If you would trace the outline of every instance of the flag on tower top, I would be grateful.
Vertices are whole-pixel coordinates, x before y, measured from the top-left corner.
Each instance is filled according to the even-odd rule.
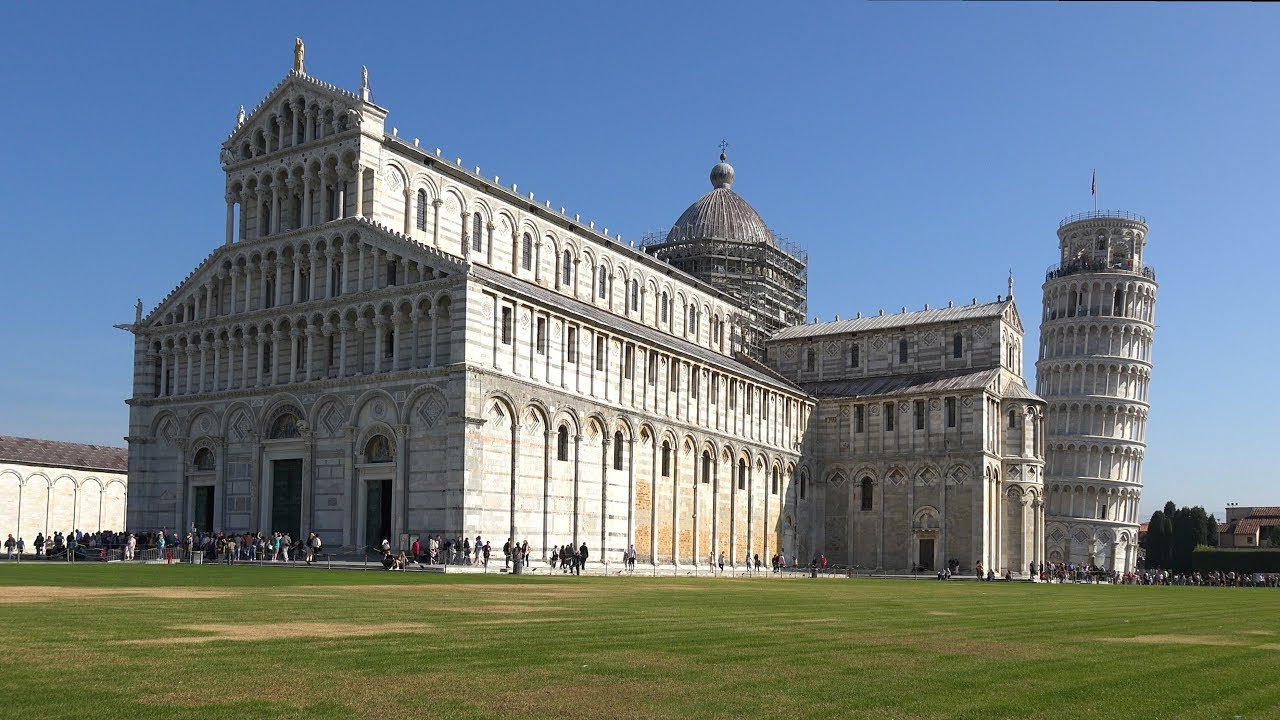
[[[1091,188],[1091,195],[1096,197],[1096,170],[1094,170],[1092,175]]]

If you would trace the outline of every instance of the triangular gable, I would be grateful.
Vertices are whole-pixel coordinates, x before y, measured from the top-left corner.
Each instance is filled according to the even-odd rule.
[[[243,122],[236,127],[224,142],[224,146],[230,148],[244,141],[257,124],[258,116],[269,111],[282,96],[290,96],[301,94],[310,98],[321,98],[334,103],[348,110],[360,110],[366,107],[376,108],[384,118],[387,111],[372,103],[363,100],[357,94],[299,72],[291,70],[246,116]]]
[[[1008,305],[1003,314],[1004,320],[1013,327],[1020,333],[1024,333],[1023,325],[1016,307],[1016,304],[1011,297]]]

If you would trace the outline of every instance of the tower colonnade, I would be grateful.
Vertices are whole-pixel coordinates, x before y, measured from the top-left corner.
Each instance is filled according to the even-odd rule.
[[[1137,539],[1151,373],[1157,284],[1154,270],[1142,263],[1148,227],[1143,217],[1120,211],[1101,211],[1069,217],[1058,227],[1060,262],[1046,271],[1036,392],[1046,399],[1047,448],[1045,489],[1047,494],[1046,555],[1049,561],[1068,562],[1126,571],[1137,565]]]

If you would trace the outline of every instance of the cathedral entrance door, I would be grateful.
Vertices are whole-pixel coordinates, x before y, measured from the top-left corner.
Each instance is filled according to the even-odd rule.
[[[380,547],[383,539],[389,539],[391,530],[392,481],[388,479],[366,480],[365,515],[365,544],[375,548]]]
[[[192,521],[198,531],[212,532],[214,519],[214,487],[209,485],[194,486],[193,510]]]
[[[918,564],[921,569],[926,570],[934,570],[934,565],[935,543],[935,539],[922,539],[919,540],[919,555]]]
[[[299,540],[301,533],[302,486],[302,459],[297,459],[272,461],[271,527],[267,531],[288,532],[293,540]]]

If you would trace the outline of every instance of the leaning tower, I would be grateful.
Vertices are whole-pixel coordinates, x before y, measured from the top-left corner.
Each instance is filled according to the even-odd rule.
[[[1136,567],[1139,501],[1141,493],[1157,283],[1152,268],[1143,263],[1147,225],[1144,217],[1122,211],[1097,211],[1067,217],[1059,226],[1060,261],[1046,273],[1037,375],[1037,393],[1046,399],[1046,557],[1051,561],[1072,562],[1128,571]]]

